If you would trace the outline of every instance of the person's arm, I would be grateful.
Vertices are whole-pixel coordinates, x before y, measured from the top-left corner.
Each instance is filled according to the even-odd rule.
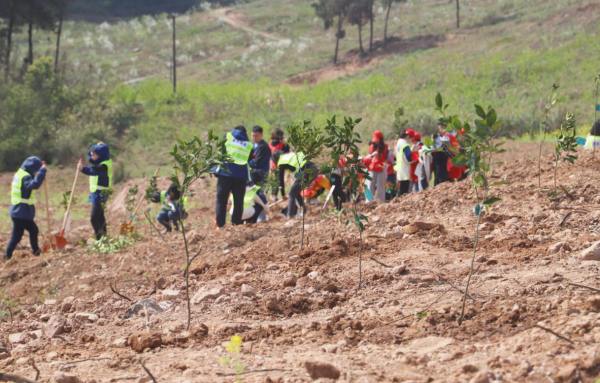
[[[256,168],[265,161],[267,160],[265,159],[270,157],[270,151],[267,145],[261,145],[254,149],[251,158],[249,162],[250,167],[255,168]]]
[[[283,196],[285,196],[285,169],[287,169],[283,166],[279,166],[279,189],[280,189]]]
[[[154,203],[160,203],[161,197],[161,192],[155,191],[150,196],[150,201]]]
[[[46,169],[45,164],[37,173],[35,177],[30,176],[28,177],[24,177],[23,180],[23,188],[27,190],[31,190],[38,189],[42,184],[45,178],[46,173]]]
[[[411,162],[412,160],[412,153],[409,147],[405,147],[404,150],[404,154],[408,162]]]
[[[105,165],[95,166],[97,165],[92,165],[88,166],[85,166],[81,168],[81,172],[86,175],[91,176],[99,176],[103,174],[103,172],[107,172],[107,169]]]

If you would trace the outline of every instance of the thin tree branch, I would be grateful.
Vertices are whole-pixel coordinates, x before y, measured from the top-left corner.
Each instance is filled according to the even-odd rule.
[[[39,378],[41,373],[37,366],[36,367],[35,361],[34,359],[30,359],[30,363],[32,367],[36,372],[36,376],[34,380],[37,381],[38,381]]]
[[[140,361],[140,364],[148,376],[149,376],[153,383],[157,383],[157,381],[153,374],[150,371],[145,365],[143,361]]]
[[[538,324],[536,324],[532,327],[538,328],[547,332],[555,336],[560,339],[565,341],[571,344],[574,344],[574,342],[570,339],[556,332],[551,329],[545,327]]]
[[[369,259],[380,265],[385,268],[393,268],[393,266],[388,265],[380,261],[376,258],[372,256]]]
[[[113,284],[112,280],[109,284],[111,291],[118,296],[123,299],[130,302],[132,302],[134,301],[130,298],[119,292],[116,287],[116,282],[113,286]]]
[[[273,369],[266,369],[252,370],[246,371],[239,373],[223,373],[217,372],[216,375],[219,376],[223,377],[234,376],[247,375],[256,373],[275,372],[288,372],[293,370],[285,369],[271,368]]]
[[[595,292],[600,293],[600,289],[589,286],[584,285],[571,282],[570,281],[569,285],[576,287],[587,289],[588,289]]]

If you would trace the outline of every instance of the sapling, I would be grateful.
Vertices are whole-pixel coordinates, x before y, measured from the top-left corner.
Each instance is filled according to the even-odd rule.
[[[360,246],[359,247],[359,277],[358,288],[362,288],[362,253],[363,233],[365,229],[365,222],[368,222],[368,218],[358,210],[358,201],[361,179],[368,179],[369,175],[367,171],[362,165],[358,146],[361,142],[360,134],[354,130],[361,121],[361,118],[355,119],[345,116],[343,126],[337,124],[336,116],[334,116],[327,121],[325,128],[325,146],[331,150],[332,166],[335,168],[339,167],[340,159],[344,159],[345,164],[343,171],[344,177],[342,181],[343,187],[350,191],[350,197],[352,200],[352,211],[353,221],[359,233]]]
[[[174,174],[170,179],[180,190],[182,200],[190,192],[190,188],[193,183],[210,172],[213,167],[221,164],[227,161],[227,155],[225,149],[225,140],[218,137],[210,131],[206,140],[204,141],[196,137],[189,141],[179,141],[173,148],[170,154],[175,161],[174,170]],[[195,258],[201,253],[191,256],[184,222],[181,218],[180,225],[184,245],[185,257],[185,269],[184,273],[186,293],[187,309],[187,330],[191,325],[191,302],[189,288],[189,269]]]
[[[497,141],[500,128],[496,112],[491,106],[485,109],[479,105],[475,105],[476,118],[473,124],[461,121],[457,115],[447,116],[448,105],[443,103],[442,95],[438,94],[436,98],[436,108],[442,115],[441,121],[457,132],[460,144],[460,149],[453,158],[453,162],[457,165],[464,165],[468,167],[471,181],[478,201],[474,208],[474,212],[477,217],[473,250],[469,273],[463,297],[459,325],[463,322],[468,291],[474,270],[474,265],[478,249],[481,219],[485,208],[489,207],[501,199],[489,195],[489,175],[491,171],[491,155],[502,152],[501,147],[502,143]]]
[[[243,338],[239,335],[235,335],[230,338],[230,341],[226,343],[225,348],[228,355],[220,357],[219,362],[223,367],[232,369],[236,376],[236,382],[241,382],[241,375],[245,373],[246,367],[241,358],[241,353],[243,345]]]
[[[321,130],[309,120],[306,120],[301,123],[293,123],[287,127],[288,134],[288,138],[287,142],[294,153],[303,153],[305,161],[310,161],[317,157],[321,152],[323,145],[323,135]],[[305,184],[305,178],[311,178],[316,175],[305,173],[308,170],[301,170],[300,159],[297,155],[298,164],[296,164],[297,176],[300,177],[301,190],[304,190]],[[301,250],[304,246],[305,230],[306,203],[302,203],[302,208]]]
[[[544,109],[544,119],[540,127],[540,136],[538,159],[538,189],[541,189],[541,162],[542,156],[543,146],[547,132],[549,131],[551,127],[550,125],[551,112],[554,107],[558,102],[557,93],[558,88],[559,90],[559,85],[553,83],[551,92],[548,98],[545,102],[543,107]]]
[[[577,159],[577,155],[574,154],[577,152],[577,133],[575,116],[571,113],[567,113],[564,120],[561,125],[560,132],[555,144],[555,153],[554,176],[554,188],[557,189],[557,172],[559,161],[563,160],[564,161],[573,164]]]

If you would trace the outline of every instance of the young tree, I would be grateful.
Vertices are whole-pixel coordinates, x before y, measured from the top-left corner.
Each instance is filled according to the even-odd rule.
[[[561,125],[560,129],[560,133],[555,144],[555,153],[554,176],[554,188],[557,189],[557,173],[558,165],[560,160],[573,164],[577,159],[577,137],[576,120],[574,114],[570,113],[567,113],[564,120]]]
[[[343,23],[346,16],[349,2],[349,0],[320,0],[316,3],[311,4],[315,10],[316,15],[323,20],[325,30],[329,30],[334,24],[336,17],[337,19],[335,52],[334,50],[333,64],[337,64],[338,60],[340,40],[345,37],[345,31],[343,28]]]
[[[304,154],[305,161],[310,161],[316,158],[321,152],[323,144],[323,136],[321,130],[309,120],[306,120],[301,123],[294,123],[287,127],[288,135],[287,142],[290,146],[293,152]],[[304,246],[305,228],[306,205],[304,201],[302,210],[301,250]],[[313,175],[307,174],[305,175],[304,171],[300,169],[300,164],[298,163],[297,167],[298,172],[297,176],[299,176],[301,181],[301,190],[304,190],[305,184],[305,178],[309,178]]]
[[[359,237],[360,241],[358,266],[359,276],[358,288],[360,289],[362,285],[362,253],[363,233],[365,229],[365,223],[368,219],[365,215],[360,213],[358,209],[358,199],[360,191],[361,179],[365,179],[369,177],[368,173],[362,165],[358,146],[361,142],[361,138],[359,133],[355,131],[357,125],[361,122],[361,118],[356,119],[345,117],[343,126],[338,125],[335,114],[327,123],[325,129],[326,134],[325,139],[325,146],[331,150],[332,168],[339,167],[340,159],[344,158],[345,163],[344,172],[345,176],[342,183],[345,188],[350,191],[350,197],[352,200],[352,211],[353,221],[359,233]]]
[[[456,28],[459,29],[460,29],[460,0],[456,0]]]
[[[203,141],[197,137],[187,142],[183,141],[178,142],[171,151],[171,155],[175,162],[174,170],[175,174],[171,177],[171,181],[178,186],[181,193],[182,201],[189,192],[191,185],[196,181],[209,173],[214,166],[224,163],[228,160],[225,148],[225,140],[220,138],[209,131],[207,139]],[[185,272],[184,270],[187,307],[187,330],[191,325],[191,302],[189,288],[189,269],[194,260],[200,255],[200,252],[193,256],[191,255],[183,218],[180,222],[181,231],[184,244],[185,258]]]
[[[347,16],[348,20],[351,25],[356,25],[358,30],[358,36],[360,53],[364,56],[365,52],[363,42],[363,36],[362,38],[363,26],[369,21],[370,17],[370,8],[371,0],[351,0],[349,7]]]
[[[369,52],[373,52],[374,27],[374,22],[375,18],[374,7],[375,0],[368,0],[368,9],[369,15],[368,13],[370,27],[369,42]]]
[[[464,293],[459,324],[463,322],[468,291],[472,277],[479,241],[479,233],[481,218],[486,208],[499,201],[497,197],[489,195],[489,175],[491,171],[491,158],[493,154],[502,152],[501,147],[502,143],[497,141],[501,126],[497,118],[496,112],[491,106],[486,110],[479,105],[475,105],[476,118],[473,124],[461,121],[457,115],[447,116],[448,104],[444,104],[442,96],[438,93],[435,101],[437,110],[442,116],[441,121],[454,130],[459,133],[459,140],[461,149],[452,160],[457,165],[466,165],[469,170],[470,179],[476,195],[477,203],[473,209],[477,217],[472,258],[471,257],[470,269]]]
[[[559,85],[553,83],[551,92],[547,100],[544,104],[544,119],[540,127],[540,136],[538,159],[538,188],[541,189],[541,178],[542,168],[541,164],[543,148],[544,143],[547,132],[551,129],[551,125],[550,121],[551,115],[552,110],[557,103],[558,102],[557,91],[559,89]]]
[[[387,43],[388,39],[388,33],[389,19],[393,3],[402,3],[408,1],[406,0],[382,0],[382,4],[386,10],[385,16],[384,27],[384,37],[383,41],[384,45]]]

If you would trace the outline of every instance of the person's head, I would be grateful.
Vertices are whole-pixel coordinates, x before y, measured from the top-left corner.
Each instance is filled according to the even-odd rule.
[[[420,143],[422,138],[420,133],[416,131],[412,137],[412,142],[415,144]]]
[[[406,130],[405,130],[401,132],[399,136],[400,139],[404,139],[405,140],[409,139],[409,132]]]
[[[179,200],[181,197],[181,193],[178,187],[175,183],[172,183],[167,190],[167,194],[170,200],[173,201]]]
[[[42,162],[40,158],[36,156],[30,156],[22,163],[21,168],[29,173],[29,174],[34,175],[39,171],[42,166]]]
[[[262,127],[257,125],[258,126],[254,126],[252,130],[252,138],[254,143],[257,143],[263,140],[263,129]]]
[[[447,131],[447,126],[445,122],[439,121],[437,127],[439,135],[440,134],[445,134]]]
[[[384,137],[383,133],[379,130],[377,130],[373,132],[371,141],[373,142],[371,143],[379,143],[384,141]]]
[[[277,142],[282,142],[284,139],[284,132],[282,129],[278,128],[271,132],[271,140]]]
[[[594,123],[591,131],[591,135],[596,136],[600,136],[600,119]]]
[[[89,153],[89,158],[92,163],[96,164],[110,159],[110,153],[108,145],[102,142],[98,142],[97,144],[91,146]]]

